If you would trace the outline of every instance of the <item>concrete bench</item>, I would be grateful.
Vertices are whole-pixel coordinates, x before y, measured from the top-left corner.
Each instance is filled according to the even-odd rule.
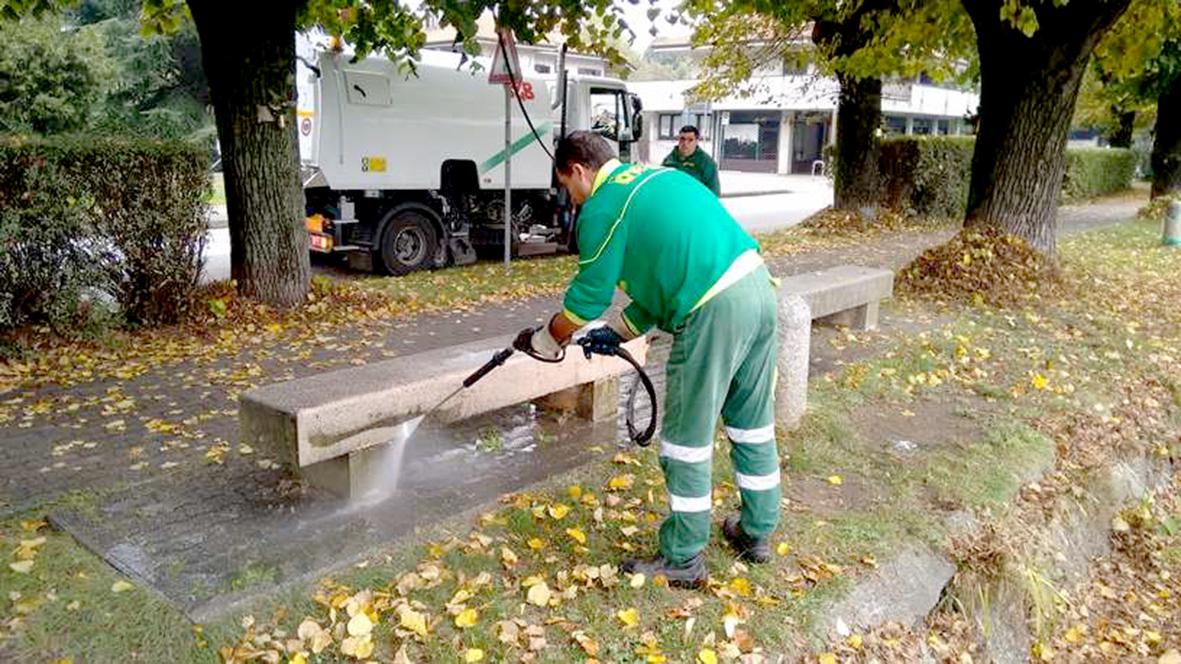
[[[830,324],[841,324],[865,330],[877,328],[880,300],[892,296],[893,273],[887,270],[845,265],[818,271],[789,276],[782,279],[779,294],[779,332],[778,377],[776,385],[776,420],[789,430],[797,427],[806,410],[811,325],[814,320]]]
[[[892,271],[851,265],[843,265],[823,270],[803,273],[786,277],[781,280],[780,294],[794,294],[800,296],[809,306],[812,319],[828,324],[839,324],[863,330],[873,329],[877,326],[880,301],[892,296],[893,276]]]
[[[461,385],[464,379],[513,340],[508,337],[455,346],[256,388],[241,394],[239,412],[240,440],[269,455],[314,484],[340,494],[358,496],[368,492],[376,478],[370,476],[388,442],[400,435],[401,424],[421,415]],[[582,417],[598,421],[616,417],[618,402],[618,377],[632,370],[630,366],[616,358],[596,356],[588,361],[578,347],[571,347],[562,364],[544,364],[517,353],[484,379],[458,395],[432,416],[446,423],[532,400],[560,397]],[[639,362],[645,362],[648,345],[643,337],[625,345]]]

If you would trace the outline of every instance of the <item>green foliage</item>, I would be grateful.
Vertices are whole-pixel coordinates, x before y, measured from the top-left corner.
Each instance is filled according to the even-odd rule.
[[[59,19],[48,17],[17,22],[0,22],[0,132],[41,133],[55,133],[79,130],[89,122],[93,108],[102,96],[104,75],[109,66],[99,37],[90,31],[64,30]]]
[[[205,231],[205,197],[208,187],[208,158],[204,151],[186,143],[142,140],[102,140],[87,136],[42,139],[0,138],[0,327],[45,323],[65,332],[109,318],[116,302],[127,322],[156,324],[174,321],[186,311],[199,274]]]
[[[882,141],[879,167],[882,179],[882,201],[884,206],[911,216],[940,219],[961,217],[966,209],[975,139],[971,137],[899,137]],[[1121,191],[1130,187],[1134,176],[1136,157],[1132,150],[1102,148],[1067,149],[1066,168],[1061,197],[1063,201],[1080,201]]]
[[[902,76],[912,78],[923,72],[938,80],[954,79],[969,80],[976,76],[974,38],[970,21],[957,0],[889,0],[885,2],[818,0],[786,3],[769,0],[691,0],[684,5],[686,13],[698,20],[693,44],[710,49],[702,66],[708,76],[694,91],[701,98],[718,98],[731,94],[750,94],[756,89],[749,83],[759,70],[777,70],[784,61],[797,66],[806,59],[815,62],[823,73],[841,73],[854,78]]]
[[[1080,201],[1129,189],[1135,176],[1136,156],[1132,150],[1107,148],[1081,148],[1068,150],[1066,154],[1066,168],[1062,189],[1062,199],[1069,201]]]
[[[909,215],[939,219],[961,217],[966,209],[972,159],[975,142],[972,137],[899,137],[882,141],[879,164],[883,205]]]

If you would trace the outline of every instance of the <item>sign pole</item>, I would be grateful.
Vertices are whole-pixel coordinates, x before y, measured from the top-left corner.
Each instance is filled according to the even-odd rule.
[[[511,255],[511,221],[512,217],[511,208],[511,144],[512,136],[511,129],[512,89],[510,83],[504,85],[505,97],[505,143],[504,147],[505,161],[504,204],[504,265],[506,272],[509,271]]]

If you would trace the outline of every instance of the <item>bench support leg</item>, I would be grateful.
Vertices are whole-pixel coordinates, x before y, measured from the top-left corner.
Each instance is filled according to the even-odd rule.
[[[373,496],[383,496],[393,489],[398,479],[390,476],[397,469],[395,455],[399,452],[394,445],[377,445],[352,452],[347,455],[312,464],[300,469],[300,474],[310,485],[327,491],[339,496],[355,500]]]
[[[879,301],[875,300],[866,304],[818,319],[822,324],[831,325],[841,325],[854,329],[866,331],[876,329],[878,325],[879,311]]]
[[[806,410],[810,351],[811,314],[808,304],[798,295],[789,294],[780,298],[778,316],[779,337],[775,397],[776,421],[787,430],[796,430]]]
[[[576,386],[559,391],[536,400],[536,404],[543,409],[562,412],[573,412],[580,418],[595,422],[610,420],[616,417],[619,397],[618,379],[611,376],[594,382]]]

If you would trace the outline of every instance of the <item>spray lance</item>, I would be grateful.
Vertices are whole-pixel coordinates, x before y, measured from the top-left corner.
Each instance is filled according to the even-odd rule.
[[[631,365],[637,372],[640,385],[633,388],[627,400],[625,420],[630,440],[640,446],[648,446],[655,432],[657,417],[657,408],[655,388],[642,366],[626,349],[617,344],[605,342],[592,332],[575,339],[588,360],[595,354],[617,357]],[[538,361],[555,364],[560,363],[565,359],[565,348],[556,359],[544,356],[532,351],[531,337],[539,328],[528,328],[519,333],[511,345],[499,351],[487,362],[466,378],[458,388],[429,410],[423,417],[427,416],[439,409],[462,391],[470,387],[506,362],[515,352],[519,351]],[[647,394],[651,405],[651,416],[646,428],[641,431],[635,426],[635,399],[641,385]]]

